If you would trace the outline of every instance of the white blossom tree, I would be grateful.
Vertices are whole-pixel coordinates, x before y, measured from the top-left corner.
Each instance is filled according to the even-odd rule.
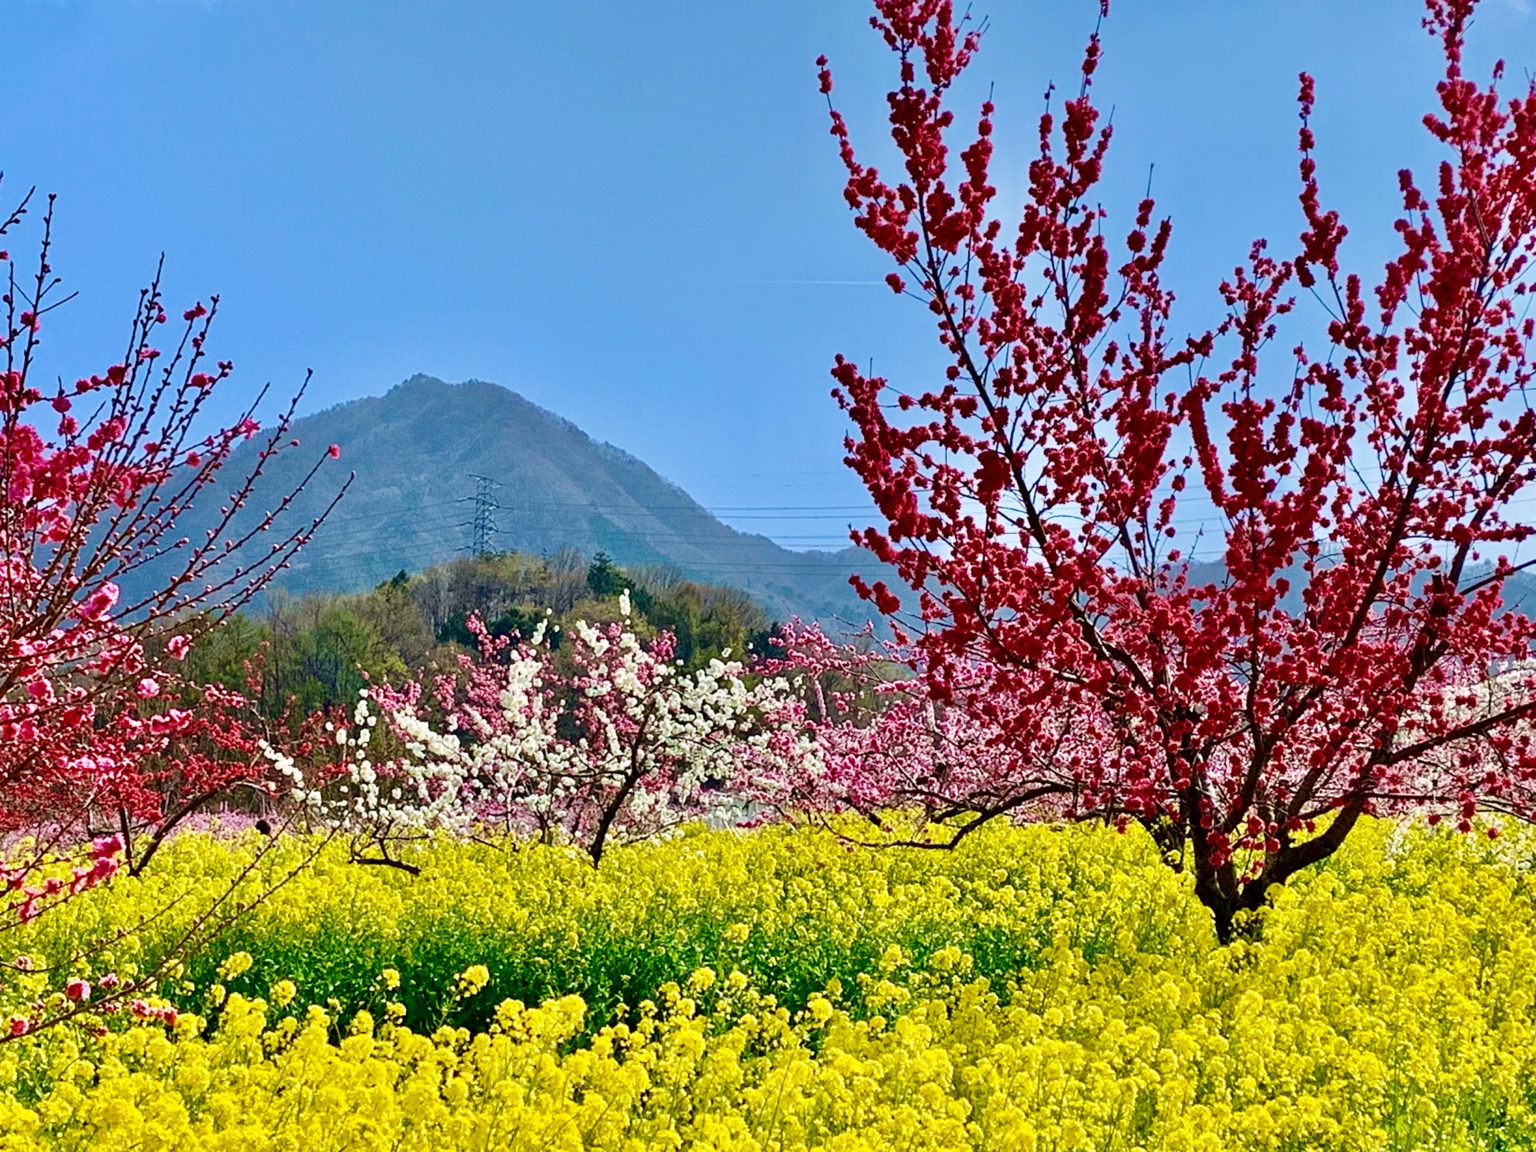
[[[572,628],[558,657],[542,624],[526,642],[492,636],[475,617],[468,624],[479,640],[478,655],[461,657],[461,675],[367,689],[354,714],[354,725],[336,734],[347,757],[345,780],[323,791],[305,784],[292,766],[296,794],[369,845],[377,862],[405,866],[390,851],[398,841],[439,827],[467,834],[479,829],[579,845],[597,865],[610,844],[660,836],[685,821],[741,819],[747,813],[732,782],[744,772],[816,754],[800,723],[804,713],[786,680],[754,677],[728,653],[693,672],[679,668],[669,632],[645,643],[631,629],[628,593],[620,597],[622,620],[602,627],[580,620]],[[378,720],[369,704],[376,706],[403,753],[376,764],[367,755]]]

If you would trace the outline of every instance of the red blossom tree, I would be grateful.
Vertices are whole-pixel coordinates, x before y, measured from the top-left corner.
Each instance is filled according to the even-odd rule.
[[[889,788],[888,796],[970,818],[1008,813],[1140,822],[1178,866],[1188,868],[1222,938],[1280,882],[1335,852],[1365,813],[1449,809],[1464,831],[1479,808],[1530,816],[1536,755],[1525,720],[1536,710],[1536,679],[1520,671],[1536,629],[1522,613],[1500,610],[1516,547],[1533,533],[1509,508],[1532,478],[1530,262],[1536,239],[1536,88],[1508,101],[1463,74],[1463,45],[1475,0],[1429,0],[1425,26],[1444,48],[1438,110],[1423,121],[1446,155],[1428,190],[1404,170],[1397,253],[1372,284],[1340,267],[1346,228],[1322,203],[1310,126],[1314,82],[1300,77],[1300,203],[1305,226],[1294,256],[1273,256],[1261,241],[1219,289],[1226,314],[1216,329],[1183,339],[1170,335],[1172,297],[1160,279],[1172,231],[1146,198],[1118,247],[1095,197],[1111,136],[1091,98],[1101,41],[1090,39],[1076,96],[1042,115],[1021,218],[1008,233],[992,211],[993,105],[982,104],[977,132],[954,158],[950,89],[980,44],[946,0],[877,0],[873,24],[899,59],[900,86],[889,95],[891,132],[903,165],[895,182],[857,159],[843,117],[831,112],[857,226],[897,263],[889,286],[926,304],[950,361],[945,380],[926,391],[902,391],[838,358],[835,393],[855,424],[847,458],[872,493],[886,526],[854,534],[913,589],[919,618],[911,648],[929,697],[989,733],[991,784]],[[1180,501],[1190,484],[1213,504],[1224,532],[1212,566],[1197,567],[1178,532]],[[885,613],[898,612],[898,596],[880,583],[859,590]],[[1048,743],[1063,728],[1095,738]]]
[[[35,270],[22,277],[7,252],[0,251],[5,280],[0,329],[0,833],[8,844],[4,871],[16,916],[24,921],[68,892],[35,893],[28,877],[50,857],[83,850],[85,862],[73,888],[110,876],[107,860],[126,850],[131,868],[133,838],[147,835],[149,853],[182,818],[242,780],[269,787],[269,762],[252,751],[257,736],[237,696],[185,683],[173,670],[195,638],[258,592],[310,538],[319,520],[288,527],[279,520],[294,492],[246,531],[231,528],[271,456],[286,446],[296,398],[270,431],[262,433],[253,415],[262,395],[228,428],[207,435],[205,406],[232,365],[209,365],[205,345],[216,305],[196,304],[172,325],[157,280],[142,293],[122,360],[69,386],[39,383],[37,362],[47,315],[64,301],[50,263],[53,200],[49,198]],[[177,537],[174,524],[196,500],[212,498],[218,481],[223,512],[201,540]],[[229,485],[220,472],[236,445],[260,434],[264,442],[252,473]],[[228,556],[264,535],[272,540],[263,563],[248,569]],[[124,579],[136,573],[153,576],[152,591],[131,603],[120,594]],[[31,193],[0,224],[0,245],[25,221]]]
[[[344,770],[333,739],[325,730],[326,712],[302,713],[290,698],[272,718],[260,706],[264,652],[246,663],[245,693],[199,682],[181,673],[175,665],[190,647],[187,631],[174,635],[153,677],[159,693],[115,712],[112,723],[92,735],[95,761],[132,765],[132,771],[114,773],[99,781],[94,815],[118,841],[125,869],[135,876],[147,868],[163,844],[186,820],[216,803],[232,804],[247,821],[286,824],[293,778],[275,770],[269,751],[280,749],[311,784],[324,785]]]

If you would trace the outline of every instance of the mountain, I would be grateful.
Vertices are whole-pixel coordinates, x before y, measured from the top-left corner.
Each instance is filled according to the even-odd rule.
[[[357,475],[345,497],[276,584],[291,591],[354,591],[375,586],[401,570],[418,571],[462,552],[469,541],[477,476],[495,481],[494,548],[543,554],[571,548],[586,558],[602,550],[621,566],[663,565],[701,582],[731,585],[749,593],[772,618],[818,620],[831,629],[862,626],[872,614],[846,582],[852,572],[899,587],[893,572],[861,550],[793,552],[762,536],[733,530],[637,458],[590,437],[572,423],[495,384],[477,381],[454,384],[417,374],[380,397],[360,399],[305,417],[291,430],[302,446],[276,455],[236,528],[249,525],[295,486],[325,446],[336,443],[342,451],[294,502],[290,526],[319,517],[350,469]],[[1536,612],[1536,578],[1522,571],[1506,584],[1506,606]],[[262,440],[257,438],[238,449],[223,472],[232,482],[249,474]],[[199,538],[219,503],[210,497],[179,522],[184,536]],[[1220,560],[1194,564],[1191,576],[1197,583],[1225,578]],[[1285,607],[1300,609],[1301,572],[1295,571]],[[145,582],[158,575],[151,569],[137,574]]]
[[[276,585],[292,590],[355,591],[450,558],[468,543],[478,476],[494,481],[494,548],[544,554],[571,548],[589,557],[601,549],[621,566],[664,565],[698,581],[735,586],[750,594],[775,619],[800,618],[860,627],[871,614],[846,581],[853,571],[890,581],[891,573],[853,546],[836,552],[794,552],[762,536],[735,531],[639,460],[503,387],[477,380],[454,384],[417,374],[383,395],[346,403],[298,420],[291,430],[302,446],[274,456],[245,515],[253,518],[292,489],[325,445],[338,444],[342,460],[327,466],[294,503],[291,524],[318,517],[349,469],[357,475],[346,495]],[[224,474],[232,479],[245,476],[254,464],[259,437],[233,455]],[[195,510],[182,533],[197,538],[217,503],[209,500],[201,518]]]

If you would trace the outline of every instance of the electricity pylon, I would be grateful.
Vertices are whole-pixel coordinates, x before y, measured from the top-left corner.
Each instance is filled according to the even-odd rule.
[[[493,542],[498,530],[493,513],[500,507],[494,497],[494,489],[500,486],[498,482],[488,477],[476,474],[469,474],[478,482],[475,497],[461,498],[461,502],[472,499],[474,503],[474,515],[471,521],[461,523],[460,527],[471,529],[471,545],[465,550],[478,557],[496,552]]]

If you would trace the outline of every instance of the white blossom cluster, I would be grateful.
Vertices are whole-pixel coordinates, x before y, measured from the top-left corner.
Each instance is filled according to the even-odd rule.
[[[505,666],[485,667],[455,708],[456,732],[437,731],[411,704],[391,708],[385,719],[405,753],[383,765],[372,765],[366,753],[375,722],[366,690],[355,711],[353,726],[336,734],[347,755],[345,780],[326,797],[296,782],[294,797],[313,806],[338,827],[403,836],[437,828],[460,832],[482,827],[550,836],[600,851],[602,842],[658,835],[685,819],[710,818],[739,805],[729,784],[750,766],[813,754],[814,748],[794,723],[793,695],[787,680],[765,679],[749,685],[744,664],[725,657],[689,673],[665,659],[671,648],[644,645],[628,624],[630,607],[626,593],[620,603],[624,624],[602,628],[580,620],[571,629],[574,676],[561,673],[540,627],[529,642],[509,647]]]

